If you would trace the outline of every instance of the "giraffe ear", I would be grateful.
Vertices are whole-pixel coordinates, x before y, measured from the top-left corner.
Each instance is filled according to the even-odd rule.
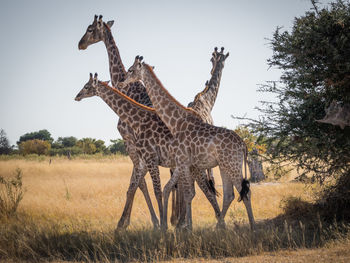
[[[112,28],[111,27],[113,26],[114,22],[114,20],[109,21],[107,23],[108,27]]]

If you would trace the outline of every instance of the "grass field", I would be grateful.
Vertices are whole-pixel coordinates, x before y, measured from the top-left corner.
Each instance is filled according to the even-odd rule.
[[[158,231],[153,231],[149,213],[143,196],[139,190],[136,194],[131,217],[131,224],[127,231],[114,234],[115,227],[121,215],[132,168],[131,163],[127,157],[89,159],[79,158],[72,160],[61,158],[53,158],[51,164],[47,158],[29,160],[21,159],[0,160],[0,175],[6,178],[12,176],[16,168],[20,168],[23,174],[24,197],[19,207],[17,218],[1,219],[0,240],[0,259],[15,260],[53,260],[114,261],[145,260],[154,261],[181,258],[216,258],[251,255],[284,249],[322,246],[335,237],[348,238],[341,235],[341,231],[324,230],[318,223],[296,227],[287,221],[281,227],[272,225],[270,221],[282,213],[281,201],[292,196],[311,201],[313,197],[312,189],[299,183],[285,182],[270,182],[259,184],[252,184],[252,201],[253,211],[258,224],[257,232],[253,235],[249,230],[247,217],[244,205],[234,200],[226,217],[227,231],[215,231],[216,221],[213,210],[201,191],[197,187],[193,205],[193,217],[194,229],[193,233],[178,233],[171,229],[165,234]],[[155,211],[157,210],[150,175],[145,175]],[[222,193],[221,181],[218,169],[214,170],[218,192]],[[169,177],[168,169],[161,169],[162,186],[166,183]],[[217,198],[221,206],[222,197]]]

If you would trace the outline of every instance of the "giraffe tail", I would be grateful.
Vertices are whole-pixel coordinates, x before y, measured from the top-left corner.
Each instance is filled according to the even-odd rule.
[[[250,183],[247,179],[243,179],[242,182],[241,186],[242,186],[240,193],[240,198],[239,196],[238,202],[242,201],[243,199],[244,198],[249,199],[248,194],[250,190]]]
[[[246,144],[243,145],[245,146],[243,151],[244,153],[244,164],[245,176],[243,180],[241,185],[242,187],[240,192],[240,196],[238,200],[238,202],[242,201],[244,197],[248,199],[248,193],[250,190],[250,183],[247,178],[247,160],[248,150]]]
[[[207,179],[206,181],[207,187],[208,187],[210,192],[211,192],[218,197],[220,196],[220,194],[216,189],[214,183],[214,181],[210,179]]]
[[[245,148],[244,146],[244,166],[245,176],[245,180],[247,180],[247,161],[248,149],[246,144],[244,144]]]

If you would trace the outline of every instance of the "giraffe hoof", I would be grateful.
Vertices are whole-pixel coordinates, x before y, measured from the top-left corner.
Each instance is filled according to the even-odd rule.
[[[171,216],[170,221],[172,226],[176,226],[178,222],[178,218],[175,216]]]
[[[225,230],[226,229],[226,225],[225,221],[221,221],[216,224],[216,229],[219,230]]]
[[[122,227],[118,226],[114,231],[114,233],[115,235],[126,230],[126,227]]]
[[[158,221],[159,220],[153,222],[153,229],[156,230],[160,228],[160,226]]]

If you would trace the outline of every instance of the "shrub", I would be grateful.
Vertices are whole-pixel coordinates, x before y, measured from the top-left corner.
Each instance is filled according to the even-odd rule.
[[[14,215],[16,212],[19,204],[23,197],[24,191],[23,193],[22,184],[22,173],[21,169],[18,168],[15,172],[15,174],[14,178],[5,179],[4,177],[0,176],[0,216],[6,216],[8,217]]]
[[[19,144],[19,149],[21,154],[25,155],[30,154],[37,154],[39,155],[48,154],[51,148],[51,144],[47,141],[39,140],[40,139],[36,139],[32,140],[28,140],[23,142]]]

